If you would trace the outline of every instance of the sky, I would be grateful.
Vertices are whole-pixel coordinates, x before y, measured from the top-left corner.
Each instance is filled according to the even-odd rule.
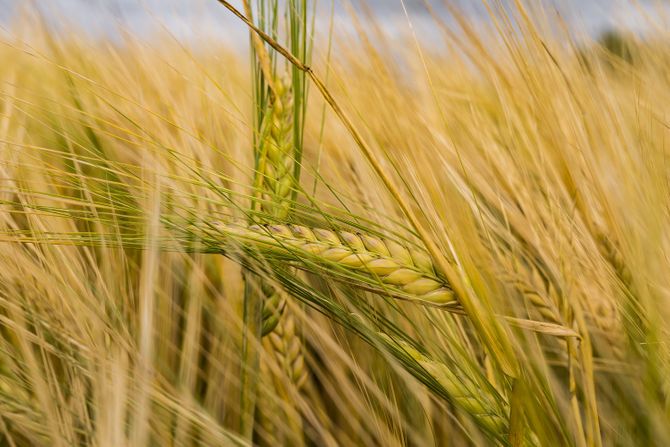
[[[233,41],[246,38],[246,31],[236,19],[214,0],[0,0],[0,26],[7,33],[11,34],[11,27],[22,8],[26,11],[40,10],[51,24],[74,23],[76,27],[61,27],[69,31],[75,29],[95,37],[114,37],[120,27],[137,35],[152,35],[159,29],[168,30],[180,39],[191,39],[201,37],[214,37]],[[614,27],[631,28],[638,32],[644,32],[647,25],[643,18],[644,12],[651,12],[653,2],[660,3],[665,0],[532,0],[533,5],[542,3],[547,10],[559,12],[575,29],[585,30],[593,35]],[[408,21],[403,9],[403,1],[414,28],[423,31],[430,21],[422,5],[425,0],[366,0],[384,27],[390,34],[407,32]],[[339,31],[347,31],[352,22],[347,15],[343,0],[335,0],[336,8],[335,23]],[[485,16],[480,0],[448,0],[465,8],[474,19]],[[319,17],[325,21],[332,0],[319,0],[320,11]],[[450,22],[446,9],[440,7],[444,0],[431,0],[445,22]],[[364,0],[345,0],[357,4]],[[232,0],[238,6],[241,0]]]

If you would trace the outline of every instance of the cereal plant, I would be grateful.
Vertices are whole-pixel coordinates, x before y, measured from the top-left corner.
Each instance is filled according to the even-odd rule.
[[[668,386],[669,340],[664,321],[669,314],[670,184],[668,172],[670,48],[663,5],[644,15],[645,33],[606,32],[599,38],[569,27],[547,2],[481,2],[487,20],[469,15],[455,1],[440,9],[429,2],[392,2],[404,12],[402,24],[378,22],[374,9],[301,0],[210,0],[248,33],[248,45],[226,41],[186,44],[168,32],[149,38],[127,32],[120,41],[90,40],[75,32],[65,35],[43,18],[27,15],[2,37],[0,84],[0,446],[108,446],[189,445],[384,446],[616,446],[669,444]],[[413,22],[419,8],[425,21]]]

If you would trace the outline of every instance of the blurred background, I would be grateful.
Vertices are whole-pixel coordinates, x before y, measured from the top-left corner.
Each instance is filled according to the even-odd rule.
[[[93,38],[116,39],[125,32],[144,37],[151,37],[166,31],[178,38],[191,40],[208,39],[246,39],[246,33],[242,26],[214,0],[0,0],[0,27],[5,34],[11,35],[13,26],[23,18],[38,14],[53,26],[68,32],[86,32]],[[369,13],[378,19],[379,25],[392,36],[409,32],[410,21],[419,36],[430,38],[436,33],[436,28],[425,4],[430,6],[442,22],[449,24],[451,15],[445,3],[465,12],[472,19],[487,21],[489,16],[482,1],[464,0],[334,0],[319,0],[318,20],[327,21],[332,10],[335,15],[335,31],[346,32],[353,26],[349,16],[355,11],[359,14]],[[643,35],[649,26],[649,20],[663,11],[669,11],[667,3],[662,0],[539,0],[525,3],[544,10],[547,15],[559,15],[572,30],[585,36],[596,37],[606,31],[614,29],[630,30]],[[489,3],[505,7],[513,0],[498,0]],[[239,0],[232,2],[239,7]]]

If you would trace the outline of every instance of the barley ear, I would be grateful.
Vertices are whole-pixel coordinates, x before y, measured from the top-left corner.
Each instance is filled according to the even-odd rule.
[[[296,324],[295,319],[292,313],[288,312],[280,321],[273,332],[268,335],[269,340],[273,347],[276,358],[279,363],[288,376],[298,389],[302,387],[307,379],[308,375],[305,363],[302,340],[296,330]]]
[[[261,334],[263,337],[275,330],[286,309],[286,296],[280,289],[275,287],[266,281],[262,281],[261,285],[261,289],[265,297],[262,312],[262,323]]]
[[[438,273],[426,253],[415,247],[409,247],[371,235],[291,225],[254,225],[247,227],[228,225],[223,227],[223,231],[243,243],[269,253],[274,253],[292,260],[307,259],[318,263],[326,268],[334,268],[350,272],[365,281],[368,287],[376,286],[380,292],[399,298],[435,306],[453,306],[457,303],[450,285]]]
[[[477,421],[480,426],[492,434],[508,433],[509,429],[509,409],[507,403],[501,400],[501,396],[493,396],[488,393],[480,386],[463,374],[459,374],[451,369],[445,364],[430,358],[405,342],[393,340],[385,334],[379,334],[383,339],[390,343],[399,347],[402,352],[410,357],[419,364],[424,371],[443,388],[455,406],[466,412]]]
[[[257,169],[255,183],[255,199],[260,206],[256,206],[265,214],[277,220],[284,220],[290,212],[291,204],[291,195],[295,186],[295,181],[293,175],[295,163],[294,154],[293,123],[293,97],[291,88],[283,80],[275,80],[276,92],[270,95],[269,108],[261,124],[260,147],[257,163]]]

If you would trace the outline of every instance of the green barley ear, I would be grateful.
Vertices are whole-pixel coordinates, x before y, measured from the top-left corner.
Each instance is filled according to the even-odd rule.
[[[284,221],[289,217],[296,195],[302,146],[305,98],[304,74],[288,69],[282,74],[277,73],[277,65],[262,42],[252,33],[256,67],[254,71],[255,79],[256,131],[254,137],[255,169],[252,196],[252,211],[262,221]],[[286,309],[286,293],[261,278],[261,315],[252,318],[260,322],[260,336],[270,340],[265,349],[270,349],[283,370],[299,390],[307,379],[302,342],[296,330],[295,319]],[[287,39],[293,49],[305,59],[307,55],[306,40],[307,15],[307,3],[290,0],[285,4],[288,21]],[[259,14],[258,23],[273,34],[277,33],[279,2],[272,0],[267,3],[261,1],[257,2]],[[244,4],[248,17],[252,12],[249,1],[245,0]],[[293,421],[297,427],[301,425],[299,418]],[[254,298],[247,296],[247,301]]]
[[[294,153],[294,123],[293,96],[291,86],[282,79],[274,79],[272,83],[273,87],[269,94],[270,98],[268,109],[261,123],[261,135],[257,159],[254,186],[254,207],[273,220],[284,220],[289,216],[292,202],[292,194],[296,184],[294,177],[295,164]],[[283,313],[285,306],[285,295],[280,291],[274,289],[270,284],[261,284],[264,295],[262,325],[261,335],[265,336],[275,329]]]
[[[292,313],[287,313],[275,329],[268,337],[274,349],[274,353],[278,362],[284,371],[295,385],[297,389],[301,389],[307,380],[308,376],[304,358],[302,341],[296,331],[296,324],[295,319]]]
[[[286,309],[286,298],[284,293],[282,293],[281,289],[275,287],[267,281],[262,281],[261,285],[261,289],[265,298],[263,303],[262,316],[261,336],[265,337],[275,330]]]
[[[261,130],[262,137],[257,166],[256,183],[259,187],[256,194],[260,197],[260,209],[263,215],[279,221],[285,220],[290,214],[293,193],[296,183],[294,176],[295,154],[294,142],[293,99],[291,86],[282,80],[275,79],[268,112],[264,118]],[[269,336],[276,357],[282,368],[299,390],[307,379],[302,342],[296,331],[295,322],[291,314],[285,315],[286,303],[286,295],[284,291],[265,282],[260,286],[264,294],[262,314],[261,336]]]
[[[258,150],[257,167],[255,177],[255,198],[259,200],[253,204],[259,208],[263,215],[269,217],[273,220],[285,220],[290,214],[292,199],[292,193],[295,188],[296,182],[294,176],[295,163],[294,154],[294,121],[293,98],[291,86],[285,81],[281,79],[275,79],[272,83],[274,88],[270,93],[269,108],[261,123],[260,149]],[[278,325],[286,306],[285,293],[264,282],[261,286],[264,295],[261,336],[265,336],[272,332]]]
[[[390,346],[398,349],[397,353],[410,358],[414,361],[423,369],[423,373],[428,375],[430,379],[436,381],[446,392],[454,405],[468,414],[484,429],[490,433],[497,435],[509,433],[509,406],[500,395],[493,396],[472,379],[456,372],[456,368],[450,368],[445,364],[435,360],[422,353],[406,342],[392,339],[387,334],[379,334]]]
[[[275,220],[284,220],[290,212],[293,191],[295,186],[294,172],[295,168],[294,139],[293,133],[294,129],[294,117],[292,89],[284,80],[274,79],[275,91],[271,93],[269,108],[261,124],[261,136],[255,183],[256,187],[255,196],[259,199],[261,212]]]

